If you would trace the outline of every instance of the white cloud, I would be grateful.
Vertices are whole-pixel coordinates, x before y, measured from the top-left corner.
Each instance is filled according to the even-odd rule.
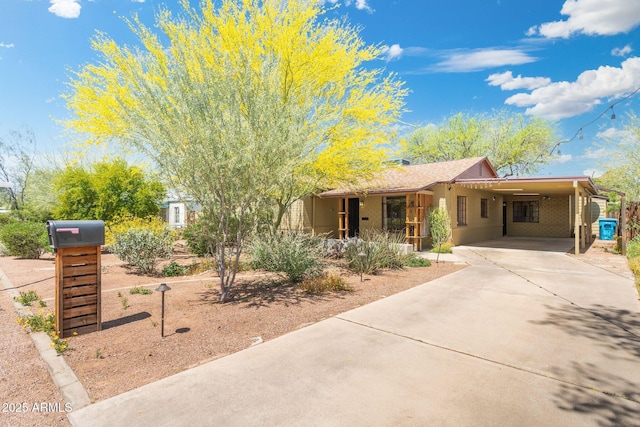
[[[81,6],[78,0],[50,0],[51,5],[48,9],[49,11],[59,17],[68,18],[78,18],[80,14]]]
[[[479,71],[492,68],[509,65],[517,65],[534,62],[539,58],[532,57],[522,50],[516,49],[501,49],[489,48],[487,49],[480,49],[469,51],[455,51],[447,56],[448,57],[434,66],[435,71],[456,72],[468,72]]]
[[[384,48],[382,52],[382,53],[385,57],[385,61],[390,61],[395,59],[399,59],[402,56],[404,49],[401,48],[399,44],[394,44],[389,47]]]
[[[12,43],[7,43],[9,44],[2,42],[0,42],[0,48],[14,48],[14,44]]]
[[[518,93],[506,99],[506,104],[522,107],[527,107],[526,114],[541,116],[551,119],[560,119],[575,116],[590,111],[596,106],[602,103],[601,99],[617,98],[629,93],[640,86],[640,57],[627,58],[622,64],[620,68],[609,66],[602,66],[595,70],[589,70],[580,74],[575,82],[562,81],[549,84],[543,87],[537,88],[528,93]]]
[[[375,12],[374,11],[369,5],[367,0],[344,0],[345,7],[346,6],[352,6],[352,5],[356,7],[356,9],[363,10],[365,10],[371,13]],[[339,3],[340,0],[320,0],[321,2],[334,4]],[[142,0],[143,3],[144,0]]]
[[[615,128],[616,127],[610,127],[604,131],[596,133],[596,137],[604,139],[619,139],[626,138],[628,135],[628,131]]]
[[[612,35],[628,32],[640,24],[640,1],[634,0],[565,0],[560,13],[569,17],[565,20],[544,23],[538,26],[531,27],[526,33],[530,36],[538,34],[547,38],[568,38],[574,34],[601,35]]]
[[[526,89],[530,90],[545,86],[551,83],[551,79],[544,77],[523,77],[519,75],[515,78],[510,70],[505,72],[497,74],[492,74],[484,81],[488,81],[490,86],[500,86],[501,90],[509,90]]]
[[[550,163],[559,164],[564,164],[573,161],[573,156],[570,154],[561,154],[563,155],[558,155],[553,157],[553,158]]]
[[[589,159],[594,159],[599,160],[603,159],[608,156],[609,151],[604,148],[594,149],[586,149],[585,153],[581,156],[582,158]]]
[[[592,178],[597,178],[601,177],[604,173],[603,171],[596,169],[587,169],[583,171],[583,175],[588,176]]]
[[[619,56],[621,57],[626,56],[632,52],[632,49],[630,45],[627,45],[622,48],[614,48],[610,53],[614,56]]]

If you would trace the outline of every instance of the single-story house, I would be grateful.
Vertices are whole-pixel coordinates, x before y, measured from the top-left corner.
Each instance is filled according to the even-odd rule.
[[[371,179],[326,191],[298,202],[293,206],[284,222],[286,228],[319,234],[341,239],[357,235],[364,229],[375,229],[404,234],[407,243],[417,251],[431,247],[428,225],[428,213],[435,208],[445,208],[449,214],[452,226],[451,243],[455,245],[467,244],[505,236],[575,238],[576,254],[592,239],[594,221],[601,211],[593,199],[598,190],[588,176],[529,178],[500,178],[486,156],[473,158],[425,164],[399,165],[380,172]]]

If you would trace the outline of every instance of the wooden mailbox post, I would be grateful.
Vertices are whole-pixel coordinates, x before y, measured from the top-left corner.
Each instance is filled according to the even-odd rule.
[[[101,246],[104,242],[104,223],[100,221],[48,221],[47,226],[50,243],[56,253],[55,266],[55,307],[56,329],[62,339],[72,335],[88,333],[101,330]]]

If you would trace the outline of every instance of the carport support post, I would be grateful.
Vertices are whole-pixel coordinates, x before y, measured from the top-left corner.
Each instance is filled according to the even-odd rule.
[[[574,251],[575,255],[580,255],[580,223],[579,204],[579,200],[580,194],[578,186],[578,182],[575,180],[573,181],[574,193]]]

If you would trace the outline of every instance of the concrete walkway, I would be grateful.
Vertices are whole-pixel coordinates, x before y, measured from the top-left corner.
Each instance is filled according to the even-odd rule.
[[[564,254],[573,246],[570,240],[559,239],[545,242],[522,243],[521,249],[504,249],[502,240],[481,245],[455,248],[454,254],[472,266],[456,273],[351,311],[284,336],[68,414],[74,426],[186,426],[207,425],[230,426],[414,426],[418,425],[485,426],[640,426],[640,303],[632,280]]]

